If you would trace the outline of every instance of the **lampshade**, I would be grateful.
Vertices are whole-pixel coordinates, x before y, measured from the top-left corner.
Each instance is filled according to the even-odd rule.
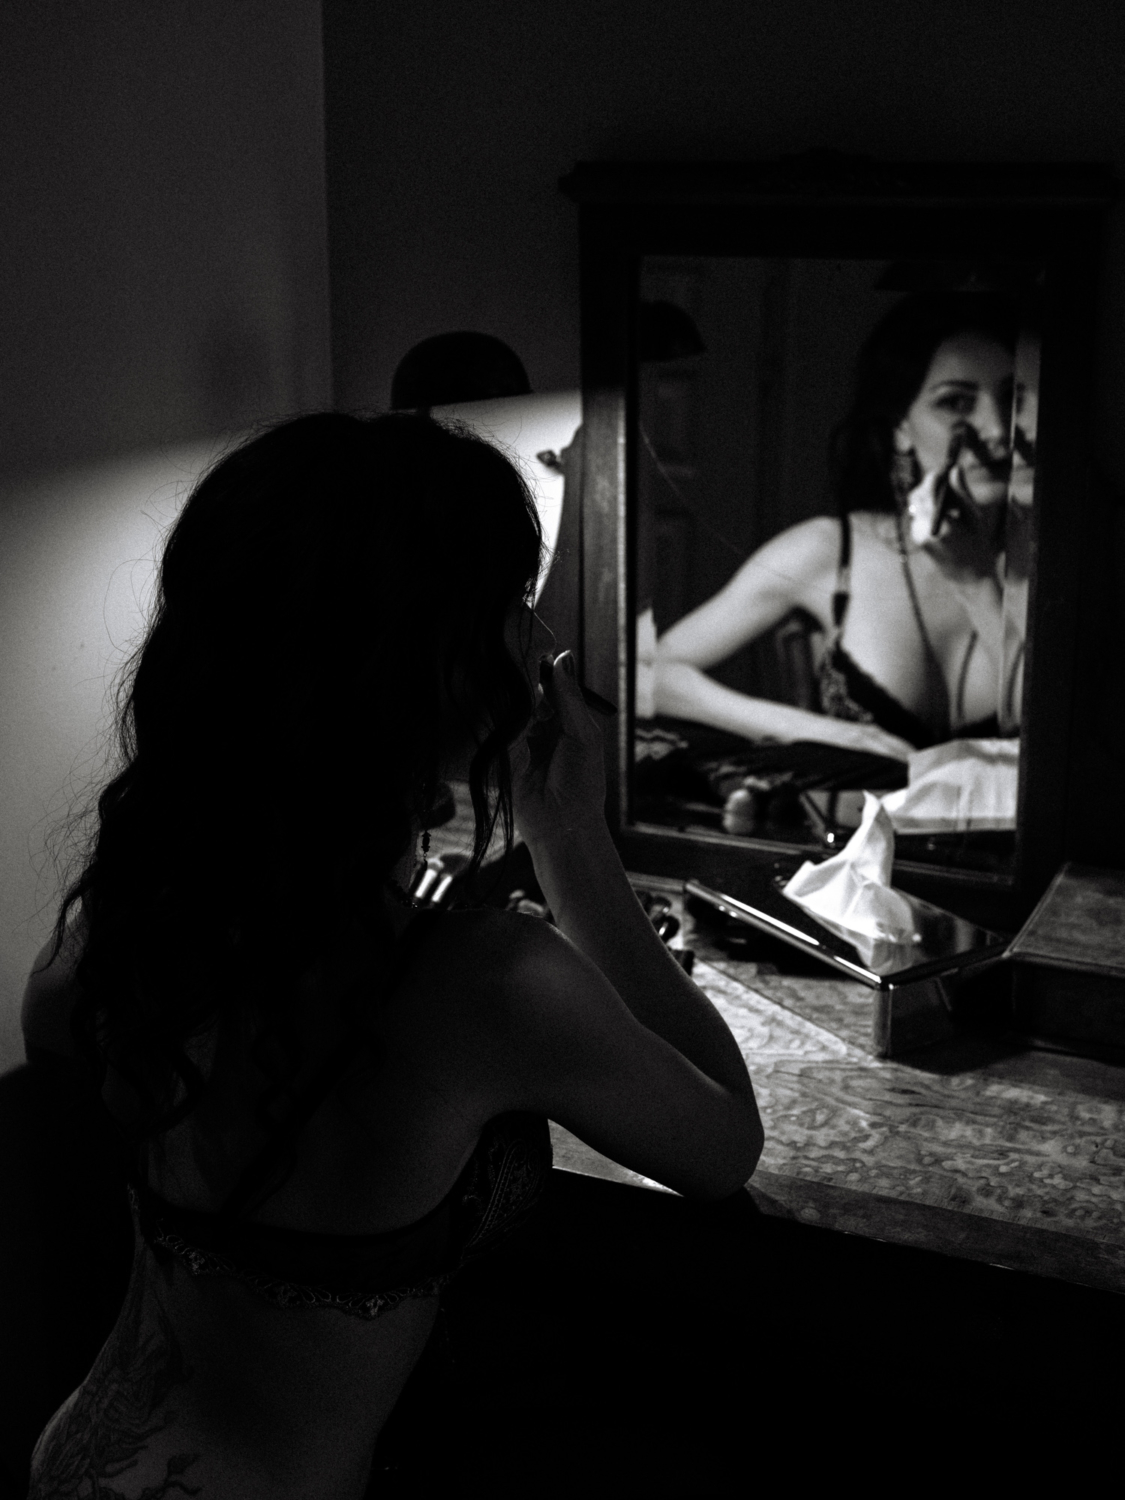
[[[531,389],[525,369],[518,355],[497,337],[477,332],[459,331],[433,336],[414,346],[400,361],[392,380],[391,407],[396,410],[425,408],[530,394]]]

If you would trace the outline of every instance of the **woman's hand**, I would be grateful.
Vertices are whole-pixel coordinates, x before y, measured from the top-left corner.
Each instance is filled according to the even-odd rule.
[[[906,762],[915,748],[906,741],[886,731],[875,724],[840,720],[818,715],[818,728],[822,725],[831,733],[819,733],[808,736],[849,749],[883,756]]]
[[[914,545],[925,550],[946,576],[968,580],[995,579],[999,559],[1004,547],[1004,526],[1006,506],[1002,503],[983,506],[976,502],[961,479],[955,455],[943,469],[927,474],[907,498],[910,535]]]
[[[959,599],[966,618],[990,662],[999,671],[1004,670],[1004,633],[1007,628],[1004,604],[1004,558],[1006,524],[1010,508],[1003,501],[986,506],[975,503],[956,468],[956,452],[943,470],[928,474],[907,499],[912,541],[928,556]]]
[[[549,838],[574,834],[586,828],[604,826],[605,778],[601,729],[582,698],[572,651],[565,651],[552,664],[545,659],[541,673],[542,697],[530,725],[509,751],[515,821],[519,834],[530,847]]]

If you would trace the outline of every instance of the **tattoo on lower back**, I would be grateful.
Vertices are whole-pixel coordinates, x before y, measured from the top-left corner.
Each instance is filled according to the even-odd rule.
[[[143,1250],[136,1261],[121,1317],[84,1383],[44,1430],[32,1459],[32,1480],[28,1500],[165,1500],[172,1496],[199,1496],[203,1486],[192,1488],[184,1477],[201,1456],[197,1453],[175,1453],[165,1460],[165,1475],[155,1483],[121,1489],[115,1483],[139,1465],[150,1442],[177,1422],[178,1412],[170,1403],[192,1375],[161,1301],[152,1292],[151,1261]]]

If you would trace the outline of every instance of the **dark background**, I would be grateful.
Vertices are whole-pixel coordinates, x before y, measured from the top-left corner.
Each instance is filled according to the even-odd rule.
[[[577,210],[556,189],[557,178],[579,160],[739,159],[826,148],[901,160],[1125,160],[1125,99],[1118,84],[1125,57],[1125,11],[1105,0],[1019,0],[999,8],[962,0],[769,0],[703,0],[689,7],[666,0],[565,0],[461,0],[407,11],[351,0],[327,0],[325,69],[334,367],[337,399],[344,404],[384,401],[395,360],[418,338],[456,326],[480,327],[505,339],[521,353],[537,390],[578,384]],[[1113,473],[1125,479],[1125,433],[1114,417],[1125,391],[1125,254],[1116,229],[1105,287],[1100,380],[1101,446]]]

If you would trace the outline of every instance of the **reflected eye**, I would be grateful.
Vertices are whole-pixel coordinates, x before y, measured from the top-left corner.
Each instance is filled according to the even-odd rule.
[[[952,391],[937,398],[934,403],[934,409],[962,417],[969,416],[973,411],[977,403],[977,393],[966,391]]]

